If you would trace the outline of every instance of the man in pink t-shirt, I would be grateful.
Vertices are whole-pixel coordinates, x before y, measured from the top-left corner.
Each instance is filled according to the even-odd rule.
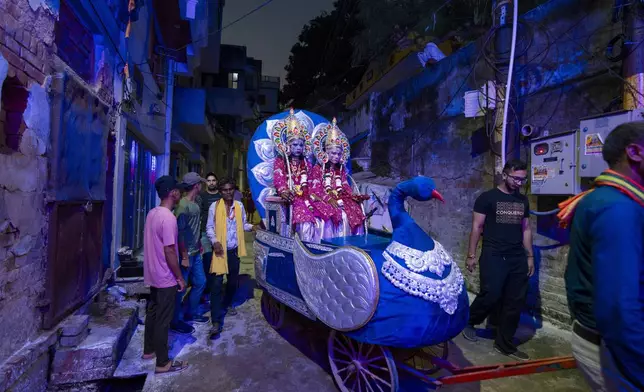
[[[169,176],[162,176],[155,183],[155,187],[161,202],[160,206],[153,209],[147,214],[144,231],[144,278],[145,284],[150,286],[150,300],[146,316],[144,339],[144,350],[143,359],[153,359],[156,355],[156,366],[155,373],[164,373],[180,371],[187,367],[187,363],[183,361],[171,361],[168,356],[168,334],[171,321],[173,317],[177,291],[184,291],[186,284],[179,268],[177,243],[178,231],[177,221],[172,211],[181,197],[181,191],[186,188],[185,184],[181,184]]]

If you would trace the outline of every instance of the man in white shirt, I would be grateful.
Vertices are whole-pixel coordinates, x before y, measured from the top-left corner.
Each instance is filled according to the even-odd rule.
[[[211,292],[211,315],[212,325],[211,338],[217,337],[221,332],[225,312],[233,316],[237,313],[231,305],[237,288],[240,263],[239,256],[246,256],[246,251],[243,232],[254,230],[256,227],[246,222],[246,212],[241,202],[234,199],[236,184],[232,178],[226,178],[219,182],[222,199],[210,205],[206,227],[206,233],[213,246],[214,255],[209,273]],[[228,273],[225,295],[222,296],[223,276]],[[225,219],[225,223],[218,221]],[[225,224],[226,229],[222,230]]]

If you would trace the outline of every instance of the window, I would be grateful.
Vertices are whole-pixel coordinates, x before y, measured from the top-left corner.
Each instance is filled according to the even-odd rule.
[[[266,104],[266,96],[263,94],[259,94],[257,100],[259,105],[263,105],[262,106]]]
[[[229,73],[228,78],[228,88],[237,89],[238,87],[238,82],[239,74],[237,73]]]

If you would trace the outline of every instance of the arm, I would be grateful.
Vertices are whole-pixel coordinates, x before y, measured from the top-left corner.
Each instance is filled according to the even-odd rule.
[[[180,270],[178,258],[175,245],[164,246],[164,254],[167,263],[178,282],[183,282],[183,278]]]
[[[594,294],[594,303],[593,307],[598,329],[620,370],[628,379],[644,391],[644,319],[644,315],[640,296],[644,289],[640,283],[644,260],[644,240],[643,213],[631,203],[618,202],[600,211],[590,228],[591,233]]]
[[[480,239],[482,235],[485,222],[488,204],[486,194],[482,194],[476,199],[474,207],[471,231],[469,238],[468,251],[466,263],[469,271],[472,272],[477,262],[476,257],[476,252]]]
[[[526,252],[528,267],[528,277],[532,276],[534,273],[534,262],[532,234],[532,230],[529,217],[530,212],[528,200],[526,198],[525,202],[525,206],[524,217],[522,221],[523,243],[524,248]]]
[[[342,174],[341,178],[343,190],[346,194],[346,195],[351,196],[353,195],[353,190],[351,186],[348,181],[348,176],[346,170],[342,170]]]
[[[470,236],[469,235],[468,253],[467,258],[475,258],[478,245],[481,238],[486,217],[486,215],[478,212],[473,212],[472,224]]]
[[[283,157],[277,156],[274,162],[273,184],[278,194],[280,194],[285,191],[289,190],[287,182],[287,175]]]
[[[211,243],[213,244],[216,242],[215,221],[214,217],[215,213],[215,209],[217,204],[217,202],[214,203],[213,202],[209,208],[206,226],[206,233]]]
[[[240,202],[239,201],[238,205],[241,209],[241,213],[242,219],[243,229],[246,231],[252,231],[254,225],[247,223],[247,218],[245,209],[242,203]]]
[[[177,225],[176,218],[175,218],[165,220],[162,224],[162,238],[164,249],[164,253],[165,259],[170,269],[174,275],[182,291],[185,286],[185,283],[179,265],[177,253],[176,242]]]
[[[178,242],[179,254],[181,255],[181,259],[182,265],[187,266],[183,264],[185,264],[189,259],[188,250],[186,244],[187,229],[189,231],[187,220],[184,213],[182,211],[177,215],[178,235]]]
[[[529,218],[523,218],[522,222],[523,240],[523,245],[526,252],[528,267],[528,276],[531,277],[534,273],[534,261],[532,241],[532,231],[530,222]]]
[[[318,165],[314,165],[310,172],[310,176],[309,183],[311,184],[310,189],[310,194],[316,198],[320,200],[324,200],[325,193],[323,187],[320,166]]]

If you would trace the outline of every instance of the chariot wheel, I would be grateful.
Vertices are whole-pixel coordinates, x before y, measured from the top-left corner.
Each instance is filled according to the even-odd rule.
[[[280,329],[284,323],[285,313],[285,305],[281,303],[271,296],[267,291],[263,291],[261,302],[261,309],[263,314],[269,325],[275,329]]]
[[[442,368],[432,362],[432,358],[447,360],[448,354],[448,342],[443,342],[432,346],[424,347],[420,349],[399,349],[394,351],[394,358],[398,361],[402,362],[411,367],[426,374],[432,374],[440,370]]]
[[[328,339],[328,356],[332,374],[338,388],[343,392],[398,392],[398,375],[395,362],[389,349],[376,345],[358,342],[332,329]]]

